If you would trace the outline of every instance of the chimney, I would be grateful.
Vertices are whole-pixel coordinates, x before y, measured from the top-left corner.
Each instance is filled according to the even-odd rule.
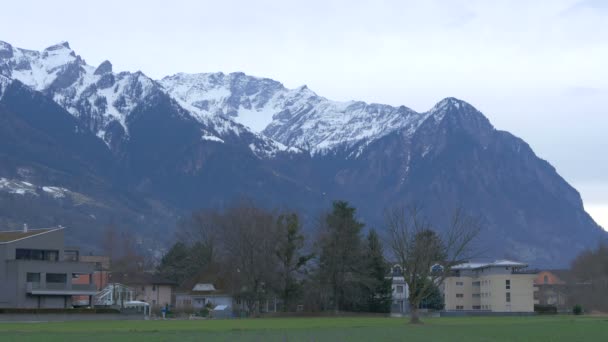
[[[28,227],[27,223],[24,223],[23,228],[23,232],[26,233],[28,232]]]

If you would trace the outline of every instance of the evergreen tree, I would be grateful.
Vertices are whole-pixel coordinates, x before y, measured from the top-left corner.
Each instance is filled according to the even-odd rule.
[[[280,215],[277,220],[277,231],[279,241],[277,245],[276,255],[279,261],[280,282],[278,291],[283,302],[283,311],[288,311],[293,301],[301,293],[301,281],[297,278],[297,274],[301,272],[303,268],[313,255],[305,255],[300,252],[304,246],[304,237],[301,233],[301,226],[297,214],[293,213],[290,214]]]
[[[366,256],[368,279],[367,296],[366,311],[371,312],[375,312],[386,313],[390,312],[390,308],[392,299],[391,278],[387,277],[389,273],[389,267],[385,260],[382,245],[376,231],[372,229],[368,234]]]
[[[355,218],[356,209],[344,201],[334,201],[332,212],[325,216],[323,229],[319,243],[321,252],[319,262],[319,269],[321,281],[328,288],[330,300],[335,311],[346,310],[356,310],[362,295],[359,281],[363,273],[363,260],[361,231],[364,225]]]
[[[157,268],[157,274],[170,280],[180,283],[189,278],[196,275],[207,265],[211,262],[212,256],[212,251],[211,247],[201,242],[196,243],[190,247],[182,242],[176,242],[171,248],[163,257],[160,264]]]
[[[428,293],[425,298],[421,300],[420,308],[428,309],[433,310],[443,310],[444,306],[444,299],[439,289],[439,287],[434,284],[432,284]]]

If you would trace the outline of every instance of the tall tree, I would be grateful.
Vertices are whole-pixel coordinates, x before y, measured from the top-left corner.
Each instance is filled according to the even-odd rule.
[[[293,299],[300,293],[301,287],[301,281],[297,278],[306,264],[313,256],[313,254],[302,254],[305,239],[301,232],[301,227],[298,216],[294,213],[280,215],[277,220],[277,236],[278,240],[276,249],[276,253],[279,263],[279,268],[280,278],[278,286],[278,290],[283,303],[283,311],[288,311],[291,307]]]
[[[390,234],[390,246],[395,258],[401,265],[403,269],[405,281],[409,289],[410,323],[417,324],[421,323],[419,316],[419,309],[421,302],[432,294],[434,286],[439,286],[450,272],[452,266],[463,262],[472,256],[472,243],[480,230],[479,220],[466,214],[460,209],[456,210],[452,216],[447,227],[443,230],[443,236],[438,235],[433,228],[429,220],[422,216],[418,208],[414,206],[408,207],[397,207],[387,212],[386,219],[387,229]]]
[[[389,313],[392,299],[391,280],[388,276],[389,272],[389,268],[384,256],[383,247],[376,231],[372,229],[368,234],[367,239],[367,246],[365,258],[366,264],[366,271],[368,275],[367,290],[366,288],[367,296],[366,311],[372,312]]]
[[[178,241],[171,248],[163,257],[156,270],[157,274],[166,278],[174,281],[179,284],[190,277],[197,275],[202,270],[212,262],[212,251],[208,244],[201,241],[197,241],[190,246]]]
[[[356,302],[361,294],[358,281],[363,273],[362,243],[361,232],[364,225],[355,218],[356,209],[344,201],[334,201],[332,212],[326,215],[322,228],[319,244],[320,249],[319,270],[322,282],[329,288],[333,308],[337,313],[342,309],[354,309]]]
[[[222,257],[222,262],[234,283],[234,294],[244,302],[249,315],[257,315],[260,311],[260,304],[269,298],[271,286],[277,281],[277,259],[275,254],[276,236],[276,223],[274,213],[257,207],[250,203],[246,202],[229,208],[215,218],[219,232],[218,236],[221,242],[222,250],[218,252]]]
[[[578,255],[572,263],[571,268],[571,272],[575,279],[575,284],[570,284],[570,295],[572,303],[582,305],[585,310],[589,310],[608,311],[608,244],[601,241],[597,248],[584,251]]]

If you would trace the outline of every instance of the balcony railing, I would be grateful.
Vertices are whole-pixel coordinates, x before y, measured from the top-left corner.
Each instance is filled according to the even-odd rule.
[[[27,282],[27,293],[46,292],[55,292],[59,293],[76,292],[96,292],[96,288],[95,284],[82,284],[60,283],[47,283],[43,284],[39,282]]]

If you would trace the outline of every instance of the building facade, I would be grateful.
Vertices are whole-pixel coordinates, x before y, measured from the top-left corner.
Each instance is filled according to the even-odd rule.
[[[391,274],[390,276],[391,280],[392,298],[391,310],[391,314],[403,314],[409,312],[409,305],[408,298],[409,294],[408,287],[405,281],[402,268],[400,265],[394,265],[391,270]]]
[[[67,308],[72,307],[72,296],[94,296],[97,291],[93,283],[78,284],[72,281],[81,275],[92,275],[95,270],[93,263],[80,262],[77,250],[64,248],[64,228],[38,229],[30,230],[26,227],[21,231],[0,231],[0,308]]]
[[[174,290],[176,283],[170,280],[165,279],[156,275],[147,273],[131,274],[111,273],[108,281],[113,284],[120,284],[128,286],[132,291],[134,300],[148,303],[154,308],[174,305]]]
[[[536,272],[529,272],[525,270],[527,264],[506,260],[500,260],[490,263],[466,263],[452,267],[452,275],[446,278],[442,285],[446,311],[457,311],[461,310],[495,312],[534,312],[535,301],[534,297]]]

